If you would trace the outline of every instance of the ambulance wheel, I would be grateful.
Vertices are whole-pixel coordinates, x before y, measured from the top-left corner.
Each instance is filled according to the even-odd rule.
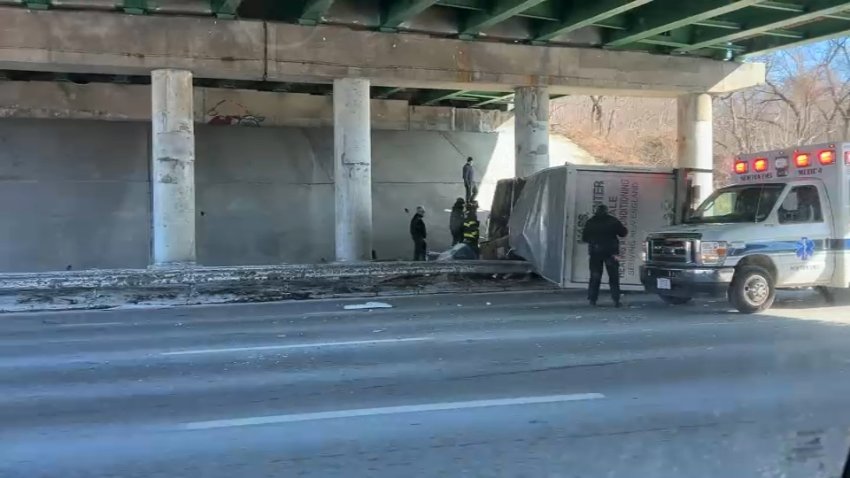
[[[743,266],[735,273],[729,291],[729,299],[731,303],[739,312],[749,314],[760,312],[771,307],[775,299],[776,291],[773,278],[767,270],[757,266]]]
[[[672,305],[683,305],[691,302],[692,298],[688,297],[679,297],[659,294],[660,299],[667,304]]]

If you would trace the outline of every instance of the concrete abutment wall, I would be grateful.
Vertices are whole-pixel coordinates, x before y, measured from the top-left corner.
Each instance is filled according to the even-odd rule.
[[[146,268],[151,262],[151,125],[146,122],[117,122],[78,120],[0,119],[0,272],[14,272],[101,268]],[[197,263],[205,265],[233,265],[326,262],[334,260],[333,128],[263,127],[259,128],[196,125],[196,197]],[[372,130],[373,177],[372,181],[374,244],[378,259],[408,259],[412,251],[407,228],[414,207],[422,203],[428,210],[429,239],[435,251],[450,244],[447,209],[463,191],[460,173],[464,159],[471,154],[491,196],[495,180],[513,175],[513,146],[510,138],[491,133]]]
[[[153,120],[151,87],[142,85],[88,84],[0,81],[0,244],[0,271],[13,272],[100,268],[146,267],[156,263],[153,175],[152,161],[155,143],[152,128]],[[325,262],[334,261],[334,165],[333,103],[330,97],[301,94],[194,88],[193,104],[182,106],[194,120],[194,213],[181,224],[194,222],[196,259],[200,265],[235,265]],[[408,214],[420,203],[429,208],[428,224],[434,250],[449,244],[447,208],[463,193],[460,170],[466,156],[479,157],[478,172],[490,197],[497,179],[513,176],[513,147],[495,131],[511,116],[501,111],[459,110],[443,107],[411,107],[404,101],[376,100],[370,101],[372,154],[373,246],[379,259],[409,259]],[[158,262],[192,262],[168,257]]]

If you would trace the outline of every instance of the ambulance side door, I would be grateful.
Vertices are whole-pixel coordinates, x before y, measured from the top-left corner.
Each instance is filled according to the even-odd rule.
[[[776,226],[769,229],[772,241],[776,246],[775,256],[780,276],[777,281],[778,286],[806,286],[828,282],[831,278],[834,270],[834,262],[830,248],[831,226],[829,220],[829,204],[822,184],[818,183],[795,184],[788,189],[777,209]]]

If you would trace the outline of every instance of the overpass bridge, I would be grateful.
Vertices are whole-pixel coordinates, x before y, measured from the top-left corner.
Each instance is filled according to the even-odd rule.
[[[204,262],[220,265],[318,260],[314,249],[323,250],[321,260],[358,261],[371,259],[385,229],[398,228],[393,240],[406,235],[399,205],[455,197],[460,166],[465,155],[485,158],[485,175],[494,170],[524,176],[564,159],[549,156],[548,107],[550,99],[575,93],[679,98],[679,165],[707,169],[712,165],[711,96],[751,87],[764,82],[764,66],[741,60],[778,49],[845,34],[850,26],[850,2],[827,0],[784,1],[734,0],[385,0],[0,0],[0,113],[6,133],[2,175],[15,183],[3,199],[11,245],[0,253],[0,268],[7,271],[52,270],[76,257],[68,267],[135,267],[142,261],[157,266]],[[493,133],[509,111],[514,115],[514,147],[510,165],[487,161],[499,147]],[[214,130],[197,123],[262,125],[283,128],[275,133]],[[279,237],[301,235],[299,246],[283,245]],[[46,254],[38,243],[52,238],[57,250]],[[45,117],[78,120],[75,126],[44,121]],[[434,180],[423,187],[410,169]],[[112,243],[132,244],[130,258]],[[100,222],[79,209],[97,209]],[[283,229],[268,224],[287,222]]]

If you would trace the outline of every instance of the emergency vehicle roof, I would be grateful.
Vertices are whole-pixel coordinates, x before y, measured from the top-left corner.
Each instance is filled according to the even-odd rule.
[[[798,146],[775,150],[742,155],[735,159],[733,163],[733,184],[761,183],[770,182],[785,182],[802,179],[816,178],[822,180],[839,176],[844,174],[850,164],[850,144],[844,143],[822,143],[822,144]]]

